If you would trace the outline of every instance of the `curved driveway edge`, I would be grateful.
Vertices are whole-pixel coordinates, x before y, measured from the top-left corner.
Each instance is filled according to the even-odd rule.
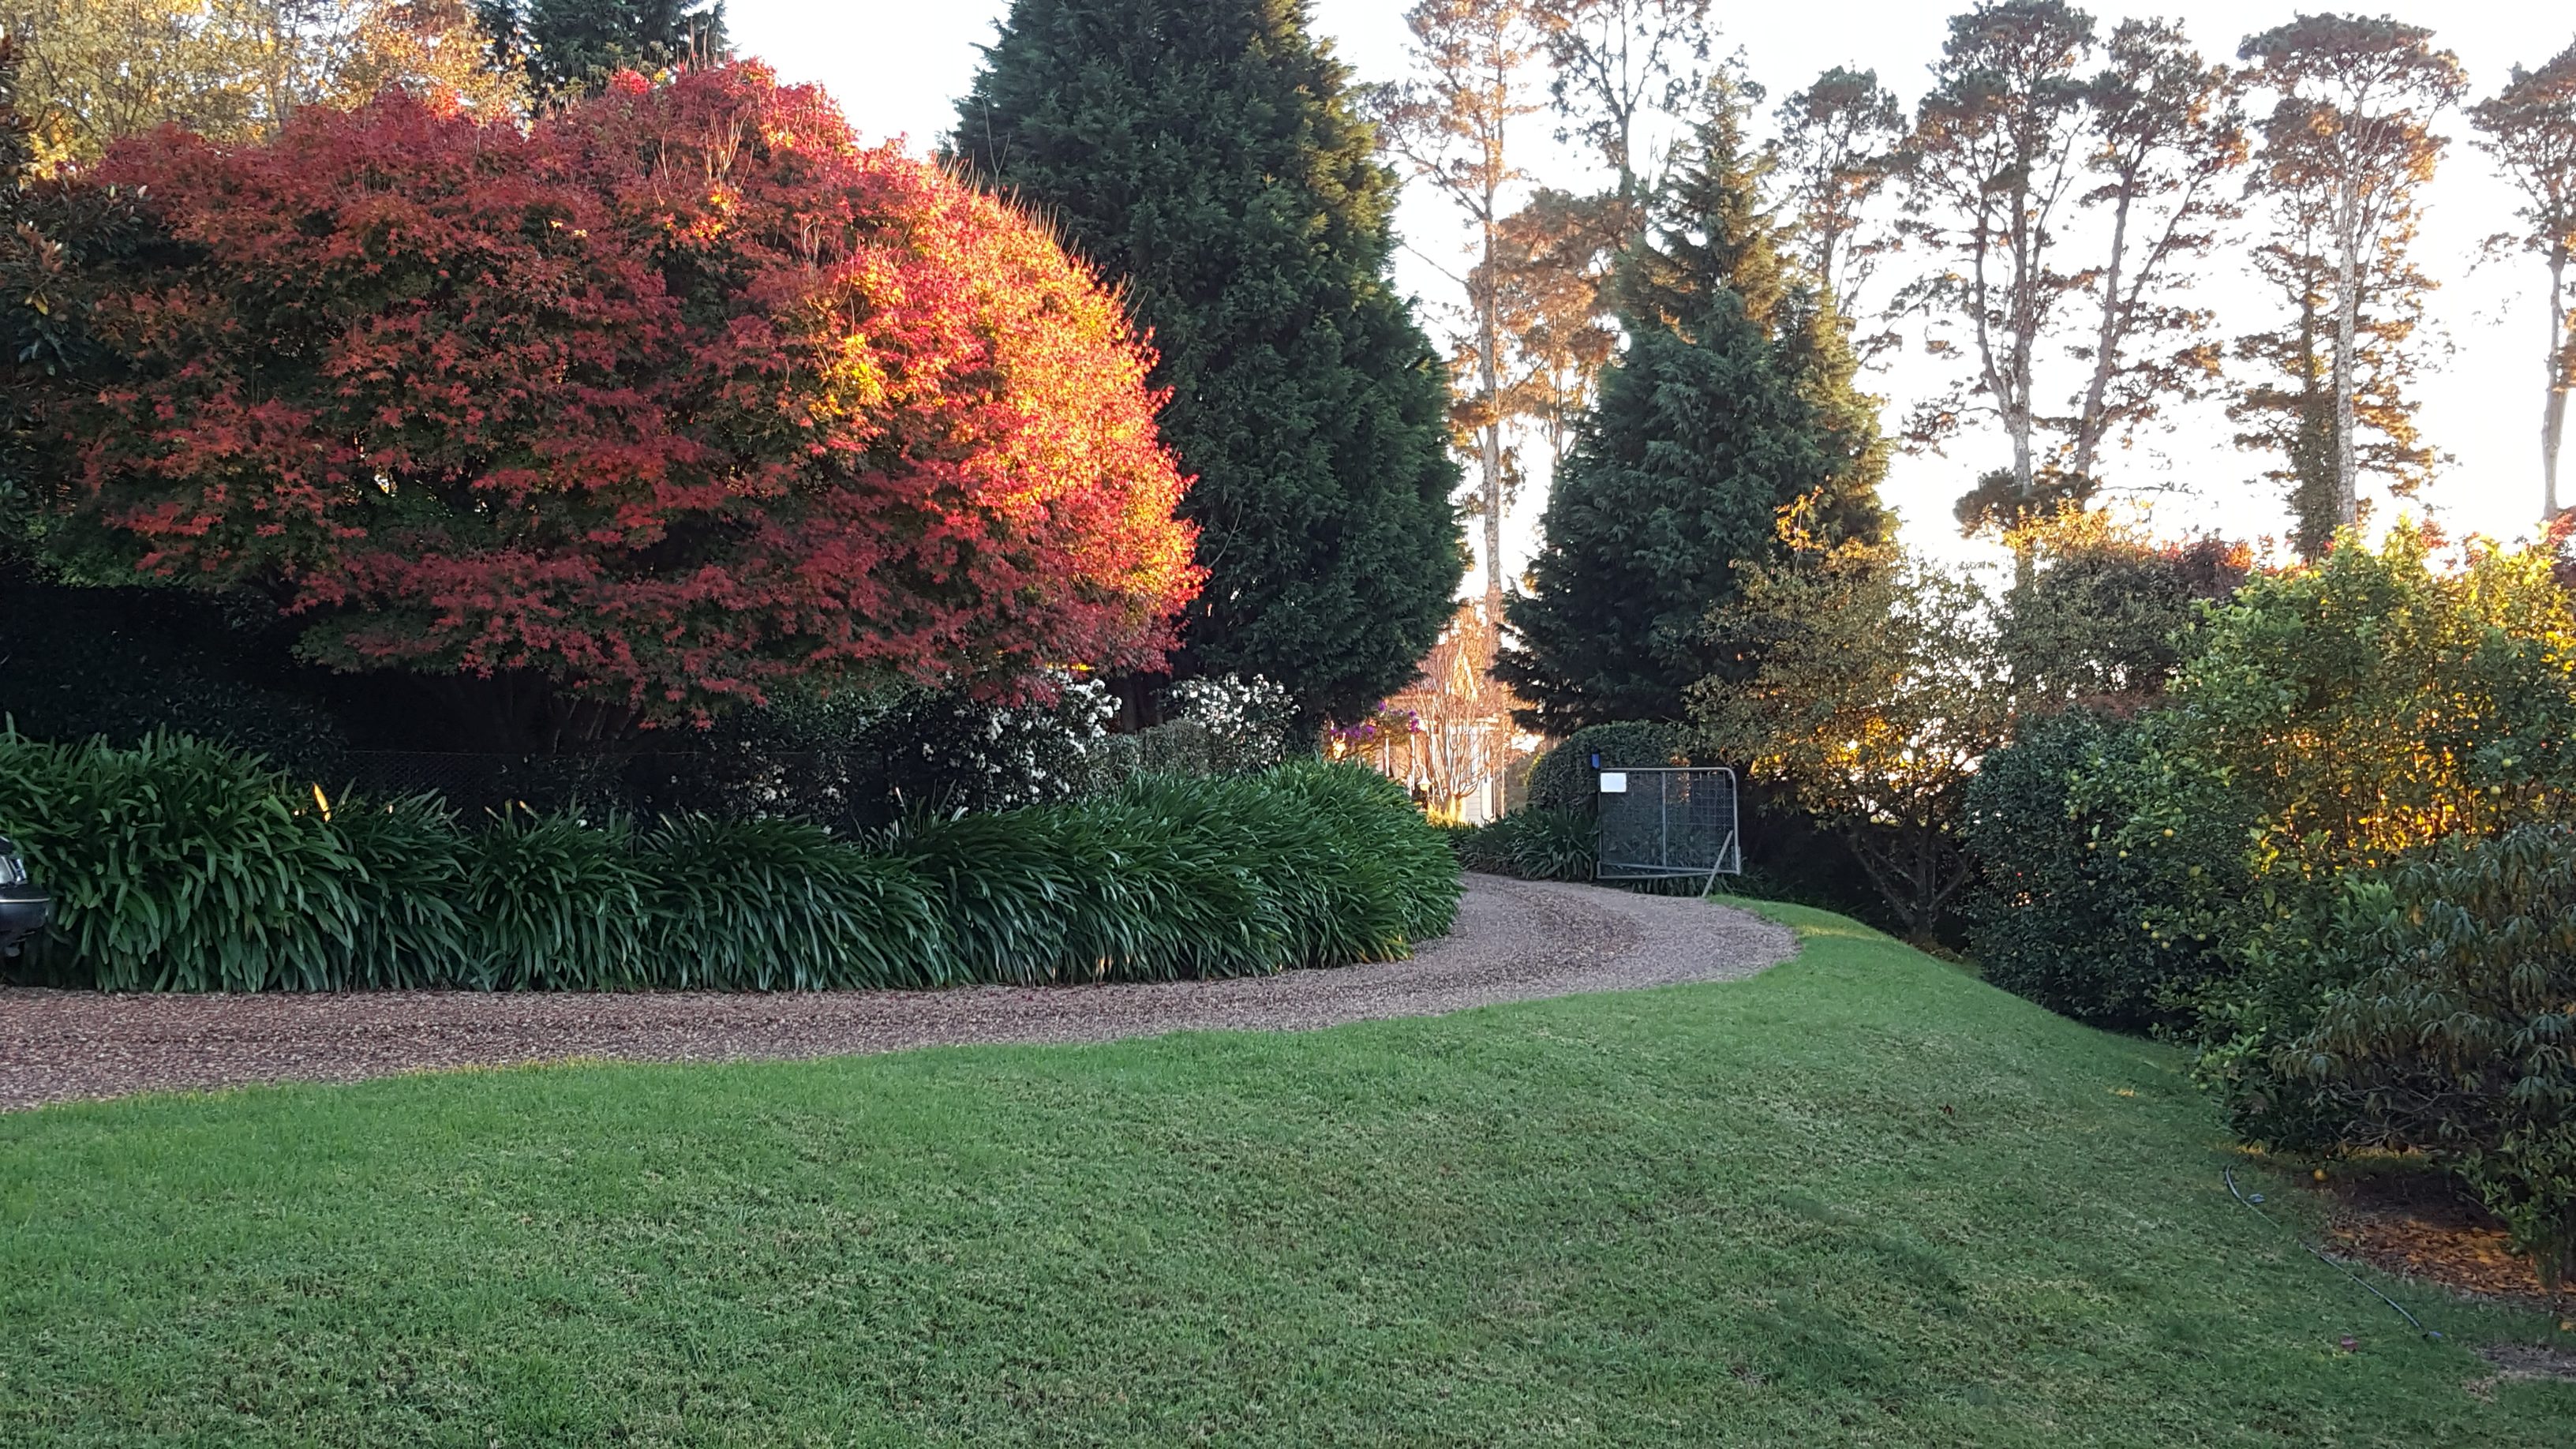
[[[1592,887],[1470,876],[1455,931],[1405,961],[1214,982],[800,994],[490,994],[430,992],[233,996],[135,995],[0,988],[0,1110],[139,1092],[282,1081],[343,1082],[424,1069],[520,1064],[574,1057],[646,1061],[792,1059],[942,1045],[1094,1042],[1199,1029],[1306,1030],[1365,1020],[1435,1015],[1510,1001],[1746,977],[1795,953],[1790,930],[1733,908]]]

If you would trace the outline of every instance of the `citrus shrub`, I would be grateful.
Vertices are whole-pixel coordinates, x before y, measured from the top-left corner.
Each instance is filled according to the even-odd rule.
[[[2190,1025],[2198,990],[2228,969],[2213,927],[2187,928],[2178,907],[2200,895],[2204,876],[2217,891],[2242,885],[2243,821],[2215,810],[2183,817],[2179,827],[2140,832],[2127,829],[2154,782],[2145,775],[2146,732],[2135,722],[2088,711],[2072,711],[2027,723],[2010,746],[1987,755],[1967,789],[1961,836],[1979,866],[1979,880],[1967,899],[1970,951],[1986,981],[2078,1020],[2116,1030],[2141,1031]]]

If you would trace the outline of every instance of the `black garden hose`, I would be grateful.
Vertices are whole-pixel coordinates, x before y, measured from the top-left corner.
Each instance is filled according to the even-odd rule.
[[[2237,1201],[2266,1222],[2286,1233],[2313,1255],[2374,1295],[2405,1319],[2418,1333],[2428,1340],[2441,1340],[2445,1336],[2437,1330],[2429,1329],[2406,1308],[2317,1246],[2306,1242],[2261,1209],[2261,1194],[2249,1197],[2237,1187],[2231,1165],[2223,1169],[2222,1175],[2226,1185]]]

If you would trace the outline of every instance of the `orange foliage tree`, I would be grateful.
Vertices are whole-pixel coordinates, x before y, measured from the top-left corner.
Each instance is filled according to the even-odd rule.
[[[900,679],[1016,691],[1054,668],[1153,669],[1171,644],[1171,617],[1197,586],[1189,530],[1172,516],[1184,484],[1157,439],[1146,355],[1114,300],[1038,226],[895,148],[862,148],[826,97],[741,64],[650,85],[635,75],[524,130],[396,93],[351,113],[306,110],[269,143],[223,147],[171,130],[120,145],[94,181],[134,190],[170,243],[104,264],[90,280],[90,323],[114,370],[60,415],[72,462],[51,505],[56,539],[143,574],[213,589],[262,591],[304,623],[301,651],[342,669],[401,669],[444,679],[493,743],[592,737],[762,701],[786,680],[865,685]]]

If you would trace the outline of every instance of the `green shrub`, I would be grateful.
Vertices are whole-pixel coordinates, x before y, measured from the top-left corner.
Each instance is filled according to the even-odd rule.
[[[1590,881],[1596,878],[1598,827],[1590,810],[1532,809],[1509,815],[1476,830],[1460,847],[1463,861],[1472,869],[1535,880]]]
[[[639,865],[652,877],[650,918],[643,952],[653,986],[680,989],[771,991],[919,987],[937,983],[947,947],[940,908],[910,860],[855,850],[816,825],[795,820],[726,821],[692,815],[664,822],[641,840]]]
[[[474,929],[474,949],[462,984],[481,990],[634,990],[668,981],[666,965],[647,961],[648,911],[658,884],[637,859],[631,828],[617,819],[596,826],[565,816],[534,816],[515,810],[466,838],[461,910]]]
[[[2349,876],[2327,950],[2348,963],[2357,983],[2329,995],[2311,1030],[2278,1052],[2280,1073],[2312,1084],[2344,1114],[2346,1141],[2420,1150],[2461,1176],[2509,1226],[2552,1290],[2576,1269],[2576,829],[2532,825],[2485,842],[2455,838],[2387,873]]]
[[[1966,905],[1972,953],[1988,981],[2078,1020],[2113,1029],[2139,1031],[2188,1023],[2196,989],[2225,969],[2213,935],[2185,924],[2205,919],[2197,907],[2202,892],[2241,888],[2242,824],[2220,815],[2196,814],[2173,830],[2129,831],[2146,746],[2139,726],[2110,717],[2074,711],[2027,726],[2012,746],[1988,755],[1968,787],[1961,834],[1981,873]]]
[[[2443,840],[2487,837],[2576,815],[2576,604],[2546,548],[2472,550],[2457,567],[2437,563],[2424,534],[2401,525],[2375,549],[2348,537],[2315,566],[2254,580],[2205,620],[2163,707],[2141,720],[2147,746],[2124,796],[2129,817],[2105,848],[2151,861],[2174,853],[2167,841],[2210,841],[2182,857],[2210,868],[2161,892],[2148,924],[2164,936],[2215,940],[2227,968],[2198,993],[2199,1074],[2226,1102],[2241,1131],[2275,1146],[2327,1145],[2337,1127],[2308,1109],[2305,1087],[2280,1075],[2281,1049],[2311,1032],[2320,1003],[2353,981],[2357,963],[2328,947],[2344,877],[2411,858]]]
[[[61,902],[55,931],[20,970],[32,979],[121,989],[224,990],[466,987],[479,990],[812,989],[1221,977],[1389,958],[1448,928],[1459,900],[1456,857],[1395,786],[1364,770],[1305,761],[1232,779],[1140,778],[1109,798],[914,822],[857,845],[801,821],[673,818],[648,831],[523,810],[464,824],[433,799],[337,802],[220,748],[156,736],[142,750],[55,746],[0,735],[0,823]]]
[[[120,990],[234,991],[331,989],[339,984],[358,926],[352,859],[313,801],[250,756],[185,738],[155,732],[133,749],[40,743],[0,732],[0,832],[19,843],[33,872],[55,895],[54,921],[20,970],[32,977]]]
[[[328,817],[347,849],[354,930],[347,963],[335,984],[353,988],[422,989],[443,986],[470,979],[478,942],[461,911],[467,876],[463,853],[467,843],[452,814],[435,797],[417,796],[380,804],[355,799],[343,800]]]
[[[1461,890],[1454,858],[1439,833],[1423,820],[1399,785],[1362,767],[1304,760],[1283,766],[1271,775],[1327,821],[1345,858],[1366,869],[1349,872],[1370,895],[1369,918],[1392,924],[1373,949],[1394,957],[1406,953],[1406,942],[1446,934],[1453,922]]]
[[[1596,752],[1601,758],[1600,770],[1637,769],[1667,767],[1688,762],[1688,736],[1683,726],[1658,722],[1633,722],[1592,726],[1579,730],[1537,759],[1530,769],[1527,804],[1531,810],[1592,810],[1597,790],[1597,772],[1590,759]]]

